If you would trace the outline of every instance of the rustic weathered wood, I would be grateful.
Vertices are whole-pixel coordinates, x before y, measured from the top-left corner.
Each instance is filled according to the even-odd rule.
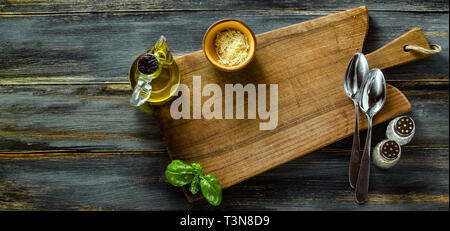
[[[372,10],[421,11],[448,12],[448,3],[444,0],[439,0],[411,2],[407,0],[389,1],[380,2],[378,1],[365,1],[361,0],[353,1],[329,1],[325,0],[311,1],[283,0],[284,1],[269,0],[231,1],[233,0],[211,1],[190,1],[184,0],[180,1],[176,0],[164,1],[130,0],[111,0],[107,1],[75,0],[56,1],[48,0],[35,1],[31,0],[22,0],[18,1],[4,0],[0,4],[0,14],[41,13],[94,12],[127,11],[171,11],[194,10],[269,10],[291,9],[314,10],[344,10],[364,5],[368,6]]]
[[[208,120],[204,119],[174,120],[170,114],[170,104],[155,107],[155,114],[161,127],[161,131],[172,159],[179,159],[202,164],[206,172],[213,174],[225,188],[269,169],[339,140],[352,134],[352,105],[342,90],[342,80],[348,61],[355,51],[361,50],[368,27],[368,16],[366,7],[361,7],[258,35],[257,39],[258,49],[253,62],[243,71],[232,73],[219,72],[209,65],[201,51],[180,57],[176,59],[181,71],[181,82],[192,89],[192,76],[203,76],[202,85],[213,83],[220,85],[238,83],[279,84],[278,103],[278,127],[270,131],[262,131],[257,127],[261,120]],[[411,106],[404,96],[395,88],[388,86],[387,101],[383,109],[375,118],[375,124],[411,110]],[[423,58],[409,54],[405,55],[401,49],[396,59],[407,61]],[[372,66],[382,65],[381,59],[376,59],[377,52],[373,54]],[[390,48],[399,42],[394,40],[392,45],[384,46],[379,53],[390,52]],[[417,31],[412,31],[413,36],[406,42],[417,43]],[[189,98],[193,106],[192,90]],[[363,129],[366,124],[362,118]],[[381,67],[390,67],[387,63]],[[188,192],[188,199],[193,200]]]
[[[138,155],[123,153],[112,154],[92,153],[54,156],[58,153],[49,153],[48,158],[34,157],[22,158],[18,156],[0,159],[0,210],[188,210],[349,210],[449,210],[448,183],[448,148],[439,148],[405,149],[400,164],[389,170],[385,171],[372,167],[370,203],[360,206],[354,203],[353,192],[348,186],[347,175],[349,149],[340,150],[325,149],[290,162],[247,180],[223,191],[223,202],[218,208],[210,206],[205,199],[189,204],[180,190],[166,183],[164,177],[164,168],[170,161],[166,153],[157,154],[143,153]]]
[[[0,150],[77,150],[81,151],[100,150],[143,150],[160,151],[165,149],[156,121],[149,115],[129,105],[130,87],[125,84],[120,85],[52,85],[30,86],[0,86],[0,96],[0,146]]]
[[[132,89],[126,84],[111,84],[109,85],[50,85],[0,86],[0,153],[6,153],[13,152],[17,154],[23,153],[36,154],[50,152],[70,152],[80,153],[96,151],[120,152],[135,151],[162,151],[166,149],[156,122],[152,115],[146,113],[129,105],[128,101]],[[413,140],[408,146],[421,147],[429,146],[440,147],[448,147],[448,82],[407,82],[390,82],[402,91],[413,105],[410,114],[416,121],[418,131]],[[383,138],[385,131],[382,125],[374,127],[374,143]],[[346,149],[351,148],[351,139],[343,140],[328,147]]]
[[[166,35],[168,44],[175,56],[179,56],[202,49],[202,37],[207,27],[217,20],[229,17],[241,19],[249,25],[257,34],[305,21],[329,14],[331,12],[313,11],[287,11],[278,12],[254,11],[248,12],[218,11],[211,12],[134,13],[120,14],[74,14],[4,17],[0,18],[0,31],[9,31],[0,36],[0,84],[27,84],[117,82],[126,83],[128,69],[135,58],[153,45],[160,34]],[[384,72],[388,80],[448,79],[448,60],[449,22],[448,14],[443,13],[387,12],[374,12],[370,11],[370,27],[363,49],[364,53],[370,53],[405,33],[414,27],[421,27],[430,43],[437,43],[443,47],[443,51],[424,60],[403,66],[389,69]]]
[[[325,1],[245,1],[237,3],[230,1],[177,2],[129,1],[44,1],[0,1],[0,61],[0,210],[24,209],[65,210],[182,210],[190,209],[237,210],[448,210],[448,1],[364,1],[370,12],[370,26],[364,47],[364,53],[370,53],[414,27],[421,27],[429,42],[443,46],[441,53],[420,61],[384,70],[388,82],[402,91],[412,104],[411,116],[416,120],[418,130],[412,142],[406,146],[402,161],[393,170],[383,171],[373,168],[371,183],[372,202],[361,207],[354,204],[347,182],[348,157],[351,145],[351,137],[242,182],[224,191],[224,200],[219,208],[212,208],[204,199],[193,204],[187,203],[181,191],[164,182],[163,171],[169,160],[154,120],[143,112],[131,108],[127,103],[130,91],[126,81],[128,67],[137,54],[148,48],[161,33],[166,35],[172,52],[178,56],[201,49],[201,38],[206,27],[218,19],[229,17],[243,19],[257,34],[361,5],[359,2]],[[383,138],[386,122],[374,127],[374,144]]]

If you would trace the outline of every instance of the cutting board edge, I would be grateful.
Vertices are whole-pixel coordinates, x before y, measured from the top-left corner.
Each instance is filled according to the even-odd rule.
[[[412,106],[408,99],[402,91],[401,91],[396,87],[390,84],[385,84],[388,86],[389,86],[400,95],[407,104],[407,108],[405,109],[406,111],[401,113],[406,113],[412,110]]]
[[[301,24],[316,20],[322,20],[325,18],[332,17],[336,15],[337,14],[342,14],[346,12],[353,11],[361,10],[365,15],[364,14],[365,24],[365,31],[363,39],[362,44],[363,45],[367,36],[369,29],[369,20],[370,20],[367,6],[363,5],[364,6],[361,6],[350,9],[344,11],[340,11],[336,13],[327,15],[313,19],[306,21],[286,26],[282,27],[272,30],[260,33],[256,35],[256,39],[267,34],[269,34],[276,30],[284,30],[293,27],[301,25]],[[190,53],[181,55],[173,58],[176,60],[174,61],[178,62],[182,59],[183,59],[200,54],[204,54],[203,50],[198,50]],[[361,46],[361,50],[364,48],[362,47]]]

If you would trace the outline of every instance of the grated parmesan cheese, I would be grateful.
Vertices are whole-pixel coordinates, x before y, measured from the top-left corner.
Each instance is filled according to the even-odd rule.
[[[219,58],[218,63],[225,65],[233,66],[242,63],[246,59],[248,52],[249,45],[247,37],[240,31],[232,29],[229,29],[224,31],[218,32],[214,43],[215,47],[216,54]]]

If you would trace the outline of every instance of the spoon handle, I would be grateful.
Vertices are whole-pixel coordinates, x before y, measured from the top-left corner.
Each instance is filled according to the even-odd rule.
[[[372,118],[368,116],[368,129],[367,133],[365,146],[359,170],[356,186],[356,191],[355,193],[356,197],[356,201],[358,204],[362,204],[366,202],[367,197],[368,193],[369,182],[370,164],[370,154],[371,144],[372,122]]]
[[[359,107],[357,102],[354,102],[355,108],[355,128],[353,138],[353,142],[352,149],[349,166],[349,181],[351,188],[355,188],[356,182],[357,180],[361,157],[360,150],[359,126],[358,118],[359,116]]]

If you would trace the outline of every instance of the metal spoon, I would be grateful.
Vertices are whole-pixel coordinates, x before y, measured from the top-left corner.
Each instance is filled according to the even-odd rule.
[[[367,197],[369,184],[370,162],[371,137],[372,129],[372,119],[377,112],[380,111],[384,104],[386,99],[386,85],[383,73],[379,69],[375,68],[369,71],[369,75],[367,81],[363,84],[360,101],[360,107],[366,115],[368,119],[368,129],[365,146],[359,170],[356,186],[356,202],[360,204],[365,203]]]
[[[349,182],[351,187],[354,188],[356,184],[360,163],[361,156],[360,151],[359,126],[358,117],[359,119],[359,107],[358,107],[360,96],[360,92],[361,86],[364,81],[367,77],[369,72],[369,67],[365,56],[359,52],[354,54],[347,67],[344,82],[344,88],[347,95],[354,102],[355,110],[355,124],[352,149],[349,166]]]

